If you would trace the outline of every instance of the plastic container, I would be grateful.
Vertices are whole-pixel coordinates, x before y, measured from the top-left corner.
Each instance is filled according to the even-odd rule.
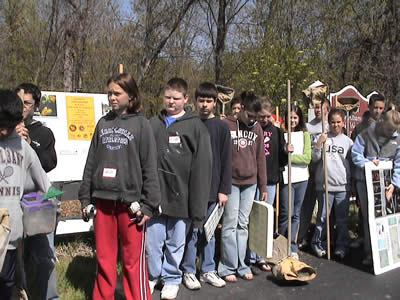
[[[50,200],[43,200],[41,195],[37,193],[30,193],[25,195],[24,195],[22,200],[21,205],[23,212],[23,219],[24,233],[29,236],[40,234],[46,234],[54,231],[56,223],[56,216],[57,208],[55,204]]]

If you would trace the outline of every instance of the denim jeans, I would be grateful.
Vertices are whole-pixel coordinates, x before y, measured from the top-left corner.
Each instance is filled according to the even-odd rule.
[[[215,270],[214,253],[215,255],[215,239],[214,234],[211,239],[207,244],[203,229],[194,228],[191,224],[189,232],[187,236],[184,256],[181,267],[184,272],[192,273],[196,273],[196,260],[197,250],[199,250],[199,264],[200,272],[204,273]],[[217,202],[208,203],[207,217],[210,215],[217,204]]]
[[[55,256],[54,239],[54,232],[47,234],[41,234],[29,237],[24,240],[24,255],[30,259],[30,264],[35,266],[36,272],[35,278],[26,278],[27,281],[36,281],[40,295],[41,300],[59,299],[56,286],[57,281],[55,264],[56,260]]]
[[[297,233],[299,225],[301,209],[304,197],[305,192],[307,187],[307,181],[301,181],[303,182],[292,183],[292,198],[291,205],[292,209],[291,224],[291,252],[298,252],[298,248],[296,238]],[[287,234],[288,226],[288,218],[289,214],[288,207],[289,209],[288,196],[288,184],[284,184],[281,190],[280,213],[279,217],[278,232],[283,235]]]
[[[266,185],[267,195],[267,203],[271,204],[272,205],[274,204],[276,192],[276,184],[274,185]],[[257,189],[255,199],[256,200],[260,200],[260,192],[258,188]]]
[[[363,241],[364,248],[364,252],[365,256],[372,256],[372,252],[370,236],[369,223],[368,202],[368,198],[367,189],[365,181],[356,181],[356,185],[357,191],[360,201],[360,207],[362,215],[364,235],[364,243]]]
[[[344,191],[340,192],[328,192],[329,214],[334,204],[335,217],[336,219],[336,229],[337,233],[336,244],[335,250],[341,250],[347,252],[349,244],[348,221],[349,192]],[[313,237],[312,244],[315,245],[321,249],[326,249],[326,208],[325,191],[317,191],[318,205],[318,211],[315,231]]]
[[[245,263],[248,235],[248,229],[249,217],[255,196],[256,190],[256,184],[252,185],[232,185],[231,193],[228,197],[228,201],[225,205],[221,236],[221,255],[218,267],[218,273],[222,276],[238,273],[241,277],[251,272],[250,267]]]
[[[180,284],[182,280],[182,272],[179,268],[183,257],[184,252],[186,235],[191,221],[188,219],[179,218],[163,215],[150,218],[147,225],[146,256],[148,267],[148,274],[149,280],[154,280],[161,279],[165,285]],[[165,251],[162,250],[165,245]]]

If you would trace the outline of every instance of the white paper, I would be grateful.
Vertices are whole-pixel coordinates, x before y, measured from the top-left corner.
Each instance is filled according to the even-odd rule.
[[[219,205],[217,204],[205,223],[204,226],[204,231],[207,242],[209,242],[211,239],[213,235],[221,217],[222,217],[224,210],[224,206],[219,207]]]
[[[308,180],[309,177],[308,166],[300,166],[292,164],[291,175],[291,181],[292,183],[301,182],[307,180]],[[291,132],[291,144],[293,145],[294,149],[295,150],[291,153],[294,154],[299,154],[299,155],[303,154],[304,148],[304,135],[303,131],[297,131],[295,132]],[[288,184],[288,166],[285,166],[283,173],[284,184]],[[288,133],[284,133],[285,141],[288,142]]]

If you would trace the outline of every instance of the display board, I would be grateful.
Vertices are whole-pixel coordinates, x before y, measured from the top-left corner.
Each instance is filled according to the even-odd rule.
[[[373,162],[366,163],[365,170],[368,198],[368,205],[369,225],[371,241],[374,272],[377,275],[396,268],[400,267],[400,194],[395,190],[391,199],[387,200],[385,196],[385,190],[391,184],[392,171],[392,162],[386,161],[380,161],[377,167]]]
[[[255,252],[259,255],[265,258],[271,258],[273,251],[273,231],[274,209],[272,205],[262,201],[258,201],[254,200],[252,209],[250,214],[249,221],[249,248]]]
[[[57,158],[57,167],[48,173],[51,182],[61,182],[78,181],[82,179],[83,171],[86,161],[88,151],[93,133],[97,122],[109,109],[107,94],[73,93],[43,91],[39,111],[34,117],[52,130],[56,139],[55,147]]]

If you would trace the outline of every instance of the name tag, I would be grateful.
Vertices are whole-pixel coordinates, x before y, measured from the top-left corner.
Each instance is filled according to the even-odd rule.
[[[113,168],[103,168],[103,172],[102,176],[105,178],[114,178],[116,177],[117,169]]]
[[[180,144],[181,142],[180,136],[169,136],[169,144]]]

